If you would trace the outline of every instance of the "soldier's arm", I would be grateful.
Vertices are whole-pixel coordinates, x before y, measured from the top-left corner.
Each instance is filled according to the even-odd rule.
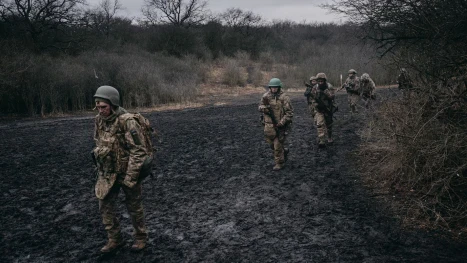
[[[270,106],[265,104],[265,100],[266,101],[268,100],[267,95],[268,94],[264,94],[261,99],[258,109],[260,112],[265,113],[265,111],[267,111],[270,107]]]
[[[334,100],[335,96],[335,93],[333,88],[332,87],[327,89],[326,89],[324,93],[327,99],[332,100]]]
[[[144,137],[142,129],[138,122],[135,119],[131,118],[125,122],[124,128],[126,145],[129,150],[129,156],[127,172],[124,180],[124,184],[130,187],[132,187],[137,183],[143,163],[147,157],[144,146]]]
[[[279,122],[280,125],[278,126],[282,126],[287,124],[291,122],[294,114],[292,105],[289,96],[285,95],[283,101],[284,115]]]

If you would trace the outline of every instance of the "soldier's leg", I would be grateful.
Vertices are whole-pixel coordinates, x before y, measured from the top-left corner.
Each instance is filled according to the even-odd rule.
[[[99,209],[102,216],[103,223],[107,232],[108,237],[109,241],[114,241],[118,243],[121,241],[121,232],[120,225],[118,219],[115,214],[115,206],[120,189],[120,184],[116,183],[109,192],[105,198],[99,201]]]
[[[332,115],[325,115],[325,119],[327,131],[328,142],[331,143],[333,142],[332,131],[333,127],[333,119]]]
[[[350,93],[349,92],[347,97],[348,101],[348,104],[350,108],[350,111],[353,112],[354,112],[352,101],[352,94]]]
[[[134,229],[134,235],[136,240],[142,240],[146,241],[148,236],[147,231],[145,226],[143,206],[142,205],[142,189],[141,182],[138,182],[133,188],[129,188],[125,186],[122,186],[125,194],[125,202],[126,206],[131,218]]]
[[[325,117],[323,113],[319,112],[318,111],[315,115],[315,122],[317,130],[319,145],[325,145],[325,136],[326,138],[327,129],[325,121]]]
[[[360,96],[355,94],[350,94],[350,99],[351,111],[355,113],[358,112],[357,105],[358,102],[360,98]]]

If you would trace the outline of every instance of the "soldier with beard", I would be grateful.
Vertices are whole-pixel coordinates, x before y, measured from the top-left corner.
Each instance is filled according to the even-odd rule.
[[[318,73],[316,76],[317,84],[313,86],[309,94],[308,101],[311,101],[311,106],[314,110],[312,111],[315,125],[316,125],[318,137],[318,144],[320,148],[326,147],[326,136],[327,138],[327,143],[332,145],[333,141],[332,135],[333,113],[338,110],[334,103],[335,94],[331,84],[327,82],[327,78],[325,73]]]
[[[97,168],[97,182],[95,188],[96,195],[99,200],[99,207],[108,237],[108,243],[101,249],[101,253],[110,253],[123,246],[123,241],[119,221],[115,214],[115,206],[119,192],[123,190],[125,197],[125,203],[131,218],[134,230],[135,241],[131,248],[135,251],[139,251],[145,248],[148,236],[144,220],[144,215],[142,203],[142,187],[141,182],[144,177],[150,173],[153,155],[152,144],[147,136],[149,124],[141,115],[129,113],[120,106],[119,92],[111,86],[100,86],[94,95],[96,106],[99,112],[95,119],[94,139],[96,146],[91,153]]]
[[[269,83],[269,91],[263,95],[259,106],[259,111],[263,113],[264,123],[264,134],[267,142],[273,151],[274,155],[275,166],[273,168],[274,171],[282,170],[285,164],[289,150],[285,147],[287,134],[291,127],[293,115],[293,108],[289,96],[282,91],[282,82],[277,78],[272,78]]]

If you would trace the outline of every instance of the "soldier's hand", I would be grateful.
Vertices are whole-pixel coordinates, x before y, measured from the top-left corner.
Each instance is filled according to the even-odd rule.
[[[136,181],[135,183],[132,179],[131,181],[131,177],[127,176],[126,176],[123,182],[124,185],[130,188],[132,188],[136,185]]]
[[[275,126],[279,128],[284,126],[284,123],[282,121],[280,122]]]
[[[264,108],[263,110],[263,114],[264,113],[268,114],[270,112],[268,108]]]

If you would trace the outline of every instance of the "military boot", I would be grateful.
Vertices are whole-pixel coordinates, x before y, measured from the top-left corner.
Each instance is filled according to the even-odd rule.
[[[322,139],[320,139],[318,143],[318,147],[321,148],[325,148],[326,146],[326,144],[324,140]]]
[[[134,244],[132,245],[131,249],[133,252],[137,252],[143,250],[146,246],[146,241],[145,239],[143,240],[135,240]]]
[[[277,164],[273,167],[273,171],[277,171],[281,170],[284,166],[284,164]]]
[[[104,254],[111,253],[117,250],[124,245],[124,243],[121,239],[119,240],[109,239],[107,243],[104,247],[101,248],[101,253],[106,253]]]

